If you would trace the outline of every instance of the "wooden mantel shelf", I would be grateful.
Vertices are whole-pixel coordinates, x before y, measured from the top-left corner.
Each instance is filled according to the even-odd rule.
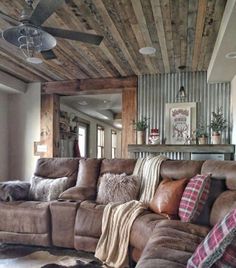
[[[209,144],[205,145],[171,145],[167,144],[163,145],[153,145],[149,144],[145,145],[129,144],[128,147],[128,152],[131,153],[137,153],[141,152],[150,153],[174,152],[187,153],[217,153],[230,154],[235,152],[235,145],[228,144],[212,145]]]

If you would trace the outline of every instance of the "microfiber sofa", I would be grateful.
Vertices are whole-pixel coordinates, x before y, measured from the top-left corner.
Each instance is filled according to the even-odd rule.
[[[97,183],[100,175],[107,173],[122,174],[120,173],[132,174],[136,161],[135,159],[100,159],[56,158],[42,158],[38,160],[35,172],[35,176],[47,177],[52,179],[65,176],[69,178],[71,187],[62,194],[59,200],[49,202],[27,201],[0,202],[0,242],[46,246],[54,246],[94,252],[99,238],[101,234],[102,216],[105,205],[96,204]],[[234,206],[236,186],[236,161],[219,161],[209,160],[205,161],[179,160],[168,160],[162,163],[160,173],[162,178],[171,178],[175,179],[190,178],[197,174],[212,173],[209,198],[201,214],[194,223],[186,223],[179,220],[167,220],[165,216],[147,210],[134,221],[131,232],[129,253],[137,267],[186,267],[186,263],[198,245],[204,238],[215,223],[220,219]],[[216,205],[216,199],[225,191],[225,202]]]

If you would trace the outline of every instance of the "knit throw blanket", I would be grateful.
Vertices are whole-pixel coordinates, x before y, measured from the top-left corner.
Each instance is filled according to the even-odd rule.
[[[140,158],[137,161],[133,174],[139,176],[141,180],[140,197],[139,201],[134,200],[123,204],[119,203],[110,203],[104,208],[102,223],[102,234],[98,242],[95,254],[97,258],[110,267],[119,268],[127,267],[128,261],[128,248],[131,228],[134,221],[147,207],[148,204],[153,197],[157,186],[159,182],[160,172],[160,164],[167,159],[163,156]]]

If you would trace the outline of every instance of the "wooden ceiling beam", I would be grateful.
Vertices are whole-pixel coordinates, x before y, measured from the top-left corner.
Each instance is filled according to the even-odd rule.
[[[106,78],[88,79],[78,80],[60,81],[46,82],[42,84],[42,94],[49,94],[70,95],[74,95],[82,93],[84,94],[88,93],[89,94],[97,93],[105,90],[107,94],[108,93],[120,92],[123,88],[137,88],[138,83],[136,76],[117,78]]]

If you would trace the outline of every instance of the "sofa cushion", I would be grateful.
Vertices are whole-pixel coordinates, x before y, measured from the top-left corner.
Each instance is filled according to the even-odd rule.
[[[193,255],[189,260],[187,266],[188,268],[203,267],[210,267],[214,264],[217,264],[217,262],[223,255],[226,249],[231,243],[236,236],[236,209],[234,209],[225,216],[221,221],[216,224],[206,237],[197,248]]]
[[[179,216],[182,221],[189,222],[193,222],[200,214],[209,195],[210,183],[211,182],[209,173],[206,175],[197,175],[190,179],[190,180],[185,189],[182,197],[181,200],[179,208]]]
[[[206,160],[202,166],[202,170],[201,172],[202,174],[211,173],[212,177],[216,179],[222,179],[226,180],[226,184],[229,190],[236,190],[236,162],[234,161],[222,161],[210,160]]]
[[[130,245],[139,250],[139,251],[143,251],[144,248],[149,238],[151,237],[153,230],[157,224],[157,223],[161,221],[166,220],[166,217],[162,215],[153,213],[147,210],[141,214],[137,217],[133,223],[131,230],[130,237]]]
[[[92,201],[83,201],[80,205],[78,209],[76,217],[75,230],[75,235],[78,236],[84,236],[98,238],[101,236],[102,220],[103,215],[103,211],[105,207],[105,205],[99,205]]]
[[[82,201],[87,200],[95,200],[96,196],[96,188],[92,187],[80,187],[76,186],[68,189],[62,193],[61,193],[59,197],[60,199],[69,200],[73,200],[77,201],[78,200]]]
[[[218,222],[222,220],[227,213],[229,213],[232,209],[236,207],[236,191],[231,191],[229,190],[222,193],[221,194],[215,201],[212,208],[210,216],[210,222],[211,226],[213,226]]]
[[[201,168],[203,163],[203,161],[186,160],[167,160],[162,163],[160,171],[162,179],[163,178],[170,178],[174,179],[185,178],[191,178],[197,174],[199,174],[201,172]]]
[[[128,176],[124,173],[122,174],[118,174],[104,173],[99,179],[98,186],[98,190],[96,202],[102,204],[107,204],[111,202],[120,202],[124,203],[132,200],[136,200],[138,196],[139,192],[140,184],[140,180],[138,176],[134,176],[132,175]]]
[[[77,177],[79,163],[79,159],[77,158],[39,158],[37,162],[36,169],[34,175],[40,177],[51,178],[51,179],[63,177],[68,177],[69,181],[71,187],[75,186]]]
[[[161,213],[173,216],[177,216],[178,215],[178,211],[181,198],[186,185],[187,184],[189,179],[171,180],[173,179],[165,178],[159,185],[156,191],[154,196],[149,205],[150,209],[156,213]]]
[[[1,182],[0,185],[0,201],[11,201],[24,200],[28,200],[29,191],[30,187],[30,183],[19,181],[9,181],[7,182]]]
[[[136,268],[143,268],[170,267],[176,268],[180,267],[182,268],[186,267],[187,262],[198,245],[202,241],[209,231],[209,228],[175,220],[162,220],[156,225],[139,261],[138,262]]]
[[[100,175],[104,175],[102,174],[107,173],[119,174],[126,173],[127,175],[131,175],[133,172],[135,166],[136,160],[134,159],[103,159],[101,165]]]
[[[76,186],[83,187],[91,187],[96,188],[97,182],[99,176],[101,161],[103,160],[99,159],[89,158],[87,159],[80,159],[78,175],[77,179]]]
[[[211,177],[211,181],[209,195],[207,200],[204,206],[202,211],[199,216],[194,222],[196,224],[198,224],[208,226],[210,225],[210,216],[213,205],[218,196],[227,189],[225,184],[225,180],[217,179]]]
[[[0,202],[0,230],[6,232],[21,233],[38,234],[42,234],[49,233],[51,226],[50,221],[49,202],[40,202],[28,201],[24,202],[20,201],[15,201],[13,202]]]
[[[43,178],[35,176],[32,179],[29,196],[31,200],[38,201],[50,201],[58,199],[59,195],[66,190],[69,186],[69,179],[66,177],[59,178],[55,179]]]

